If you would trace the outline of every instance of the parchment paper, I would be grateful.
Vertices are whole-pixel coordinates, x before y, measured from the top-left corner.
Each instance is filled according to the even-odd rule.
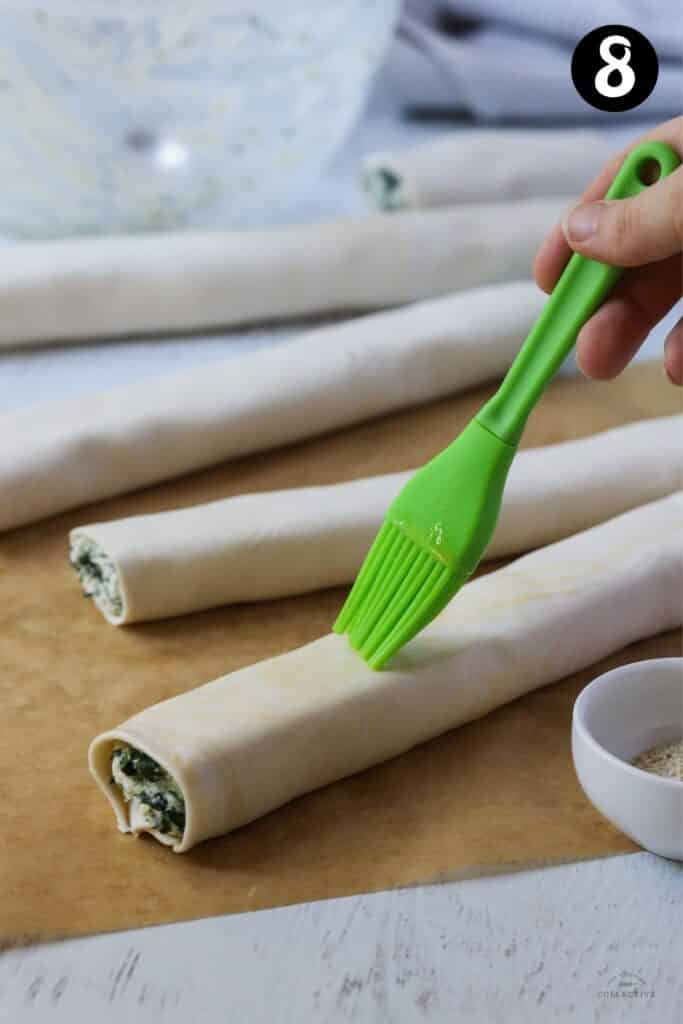
[[[591,808],[575,780],[569,749],[572,700],[586,683],[613,664],[680,653],[680,636],[671,633],[639,644],[573,678],[542,689],[392,761],[300,799],[245,828],[179,857],[150,839],[135,840],[117,833],[110,809],[88,775],[85,754],[90,738],[141,708],[241,666],[300,645],[328,631],[345,593],[341,590],[248,606],[229,607],[163,622],[113,629],[81,595],[66,557],[67,531],[79,522],[171,508],[247,491],[335,481],[417,465],[450,441],[489,393],[489,389],[383,419],[282,451],[250,458],[0,536],[0,697],[3,715],[0,754],[4,818],[0,832],[0,943],[20,942],[165,922],[498,871],[535,864],[607,855],[637,849]],[[644,417],[680,411],[681,395],[666,379],[659,363],[635,368],[608,385],[573,379],[556,382],[533,415],[524,440],[527,446],[556,442]]]

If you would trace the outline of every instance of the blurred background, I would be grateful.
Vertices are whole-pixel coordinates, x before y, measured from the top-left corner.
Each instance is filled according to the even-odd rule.
[[[366,214],[380,207],[401,208],[400,193],[388,197],[366,173],[375,153],[410,153],[416,145],[447,136],[463,146],[480,130],[595,130],[616,149],[647,128],[680,112],[683,83],[680,8],[671,0],[576,0],[571,4],[544,4],[528,0],[304,0],[275,3],[270,0],[86,0],[0,0],[0,240],[5,259],[11,261],[13,241],[171,230],[243,228]],[[154,375],[162,365],[178,368],[229,356],[288,337],[301,326],[272,327],[159,338],[135,338],[5,352],[1,368],[0,409]],[[657,49],[660,67],[656,88],[641,106],[626,114],[603,114],[577,95],[568,69],[576,42],[599,24],[625,23],[643,32]],[[665,325],[650,341],[645,352],[654,355]],[[506,161],[507,142],[496,159]]]
[[[20,238],[200,227],[235,227],[363,210],[357,172],[359,158],[376,148],[406,146],[438,134],[485,123],[557,127],[589,122],[626,134],[675,114],[681,106],[681,8],[670,0],[605,0],[601,3],[541,4],[526,0],[331,0],[249,0],[118,0],[51,0],[50,4],[18,0],[0,0],[0,234]],[[656,47],[660,61],[659,81],[652,95],[630,115],[605,115],[588,106],[575,92],[569,72],[572,49],[583,35],[600,24],[617,22],[640,29]]]

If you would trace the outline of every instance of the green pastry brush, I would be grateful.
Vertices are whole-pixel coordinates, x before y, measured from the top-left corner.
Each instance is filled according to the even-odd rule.
[[[394,500],[334,626],[335,633],[348,633],[350,643],[374,670],[382,667],[392,655],[427,625],[445,607],[476,568],[496,526],[506,479],[528,416],[574,344],[580,330],[613,288],[623,270],[573,254],[539,317],[494,396],[482,408],[453,443],[417,472]],[[659,142],[646,142],[633,149],[623,163],[605,198],[621,199],[637,195],[655,178],[670,174],[681,162],[671,147]]]

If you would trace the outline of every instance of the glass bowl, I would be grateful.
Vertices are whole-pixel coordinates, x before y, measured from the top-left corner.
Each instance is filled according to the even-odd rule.
[[[253,224],[267,222],[310,185],[352,126],[394,27],[400,0],[245,0],[45,0],[0,0],[0,233],[21,238]]]

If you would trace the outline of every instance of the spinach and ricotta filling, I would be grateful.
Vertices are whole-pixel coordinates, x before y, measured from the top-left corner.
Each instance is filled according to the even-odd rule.
[[[103,548],[87,536],[77,535],[72,542],[70,548],[70,561],[80,578],[83,595],[92,599],[105,616],[117,618],[123,613],[123,600],[119,585],[118,573],[115,566]]]
[[[371,197],[379,209],[386,211],[399,210],[404,208],[409,204],[404,188],[404,181],[396,172],[384,166],[375,165],[365,169],[362,176],[362,184],[365,190]]]
[[[152,758],[131,746],[123,745],[114,749],[112,753],[112,772],[111,783],[119,787],[126,802],[129,806],[129,819],[132,828],[148,828],[174,839],[181,839],[185,828],[185,805],[183,796],[173,777]]]

